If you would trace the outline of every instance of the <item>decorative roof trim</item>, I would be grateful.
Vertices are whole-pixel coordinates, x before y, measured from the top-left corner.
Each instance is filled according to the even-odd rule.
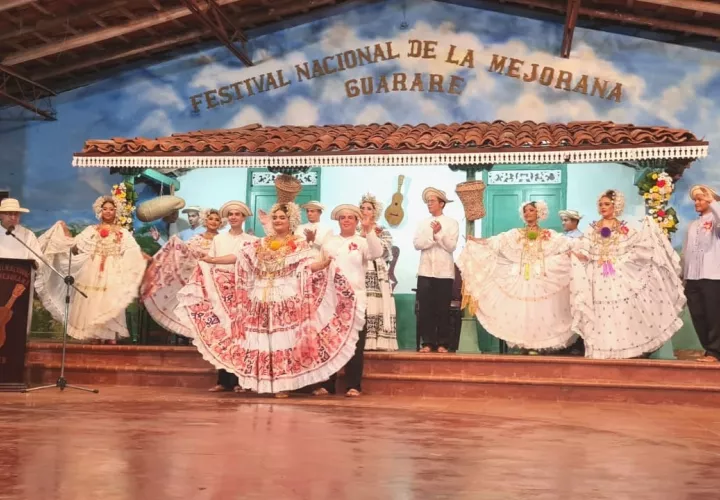
[[[168,155],[164,156],[158,155],[147,156],[141,155],[113,156],[75,155],[73,160],[74,167],[174,169],[207,168],[309,167],[375,166],[379,167],[402,166],[503,164],[613,163],[654,159],[694,159],[707,157],[708,145],[687,145],[669,147],[632,147],[609,149],[578,149],[542,151],[481,152],[447,153],[443,152],[423,153],[395,153],[319,155],[288,154],[272,155],[200,155],[190,156]]]

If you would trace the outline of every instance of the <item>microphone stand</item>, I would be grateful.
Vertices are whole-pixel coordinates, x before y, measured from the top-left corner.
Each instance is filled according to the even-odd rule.
[[[66,288],[65,299],[65,311],[63,325],[63,339],[61,361],[60,374],[55,384],[36,387],[23,390],[24,393],[45,389],[57,387],[62,391],[66,388],[95,393],[99,393],[99,389],[91,389],[68,384],[64,376],[66,353],[68,324],[71,295],[71,288],[87,299],[87,295],[76,286],[74,277],[70,275],[72,256],[72,248],[69,252],[68,274],[64,275],[53,267],[47,260],[14,234],[14,227],[11,227],[6,230],[6,234],[11,236],[34,255],[56,275],[63,279]]]

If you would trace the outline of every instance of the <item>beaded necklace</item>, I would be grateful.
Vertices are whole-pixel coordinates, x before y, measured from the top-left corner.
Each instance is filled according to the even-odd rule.
[[[624,221],[620,221],[613,219],[610,226],[603,226],[601,221],[593,224],[593,238],[592,243],[594,247],[599,248],[598,257],[598,263],[602,268],[602,276],[607,277],[615,275],[614,263],[621,234],[622,235],[628,234],[627,227]]]
[[[542,242],[546,237],[546,232],[538,226],[532,227],[528,227],[519,229],[523,246],[521,256],[521,267],[523,271],[523,276],[525,280],[530,280],[531,276],[531,267],[536,261],[541,260],[542,274],[545,275],[545,267],[543,246]]]
[[[289,234],[280,240],[273,236],[264,238],[257,251],[258,262],[262,273],[267,276],[268,281],[268,285],[265,290],[263,300],[267,301],[269,293],[273,288],[275,278],[282,273],[285,268],[285,263],[286,257],[297,249],[293,234]]]

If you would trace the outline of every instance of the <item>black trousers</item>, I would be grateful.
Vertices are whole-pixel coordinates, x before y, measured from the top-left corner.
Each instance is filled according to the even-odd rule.
[[[354,389],[361,392],[361,382],[364,366],[364,355],[367,333],[365,326],[359,333],[359,337],[353,357],[349,360],[345,367],[345,372],[346,390]],[[320,385],[324,388],[331,394],[336,394],[336,388],[337,374],[334,374],[325,382]]]
[[[450,309],[454,280],[419,276],[417,284],[418,315],[417,320],[417,331],[422,341],[422,345],[433,348],[442,347],[448,348],[450,343]]]
[[[685,285],[685,294],[693,325],[700,341],[707,354],[720,359],[720,280],[700,279],[702,280],[686,280]]]
[[[221,385],[227,390],[231,390],[238,385],[238,379],[236,375],[225,370],[218,370],[217,385]]]

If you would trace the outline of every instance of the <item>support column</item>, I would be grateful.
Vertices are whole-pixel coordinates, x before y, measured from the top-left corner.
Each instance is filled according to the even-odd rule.
[[[479,353],[478,326],[475,316],[470,314],[466,308],[463,312],[462,324],[458,352],[467,353]],[[465,229],[465,237],[475,235],[475,221],[466,220]],[[478,169],[474,167],[464,168],[466,174],[466,181],[471,181],[476,180],[476,173]]]

